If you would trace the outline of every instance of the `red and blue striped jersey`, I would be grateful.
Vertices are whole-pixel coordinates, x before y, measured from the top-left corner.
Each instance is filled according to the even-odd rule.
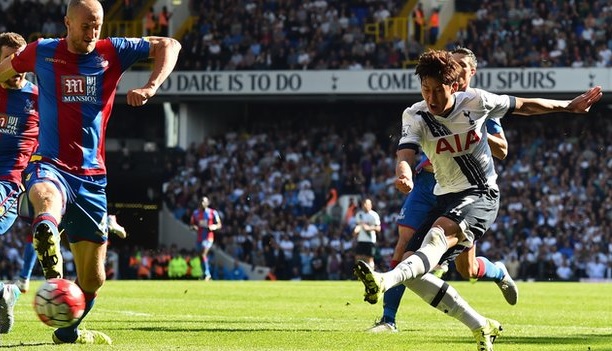
[[[39,131],[38,96],[38,87],[27,80],[25,86],[20,89],[6,89],[0,86],[0,180],[5,180],[19,184],[21,184],[22,172],[25,168],[29,159],[37,144],[37,138]]]
[[[118,83],[123,73],[134,63],[149,56],[150,44],[145,38],[108,38],[97,41],[95,50],[88,54],[77,54],[68,52],[66,39],[44,39],[28,44],[20,54],[12,59],[12,66],[18,72],[35,72],[40,94],[39,99],[40,127],[39,146],[32,159],[41,159],[52,163],[63,170],[80,175],[95,175],[106,174],[105,159],[105,132],[111,112]]]
[[[214,232],[208,229],[210,225],[215,224],[220,224],[221,220],[218,211],[209,207],[205,209],[199,208],[194,211],[191,218],[191,225],[195,225],[198,227],[197,234],[197,241],[200,242],[204,240],[214,241]]]

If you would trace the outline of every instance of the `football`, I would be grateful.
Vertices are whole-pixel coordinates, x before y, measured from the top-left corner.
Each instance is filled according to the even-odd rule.
[[[83,292],[74,282],[64,279],[54,278],[44,282],[36,292],[34,300],[34,309],[40,320],[49,326],[56,328],[66,327],[72,324],[83,315],[85,307],[85,300]]]

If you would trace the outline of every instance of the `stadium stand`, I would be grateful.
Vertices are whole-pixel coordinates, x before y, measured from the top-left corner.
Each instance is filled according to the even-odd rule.
[[[127,157],[119,152],[109,152],[109,166],[138,173],[150,171],[153,158],[165,187],[161,196],[177,219],[186,221],[199,196],[207,194],[223,214],[224,225],[219,242],[222,249],[239,260],[272,268],[275,279],[352,279],[352,252],[347,219],[328,199],[331,191],[354,202],[365,196],[373,196],[385,223],[376,264],[385,267],[396,236],[394,221],[403,200],[392,187],[394,140],[390,140],[398,115],[382,129],[363,123],[347,123],[321,109],[305,111],[293,120],[311,121],[314,114],[328,123],[315,125],[293,122],[248,125],[244,130],[217,135],[184,150]],[[502,201],[498,219],[478,249],[492,259],[504,260],[515,278],[527,280],[612,278],[612,148],[610,144],[612,126],[599,110],[591,116],[568,121],[560,117],[527,122],[512,118],[504,122],[511,150],[507,159],[498,163]],[[228,8],[217,8],[215,1],[194,1],[191,7],[199,21],[181,38],[184,50],[179,70],[322,69],[401,68],[404,61],[415,59],[425,47],[411,39],[383,39],[368,32],[368,24],[375,23],[375,18],[396,16],[404,10],[401,1],[384,1],[389,16],[367,2],[310,1],[298,2],[263,2],[263,9],[238,0],[225,2]],[[442,34],[435,47],[467,46],[475,49],[481,67],[610,67],[612,40],[609,31],[612,9],[608,2],[502,1],[460,2],[473,19],[452,38]],[[63,33],[63,9],[54,2],[15,1],[1,2],[0,31],[13,30],[31,39]],[[168,274],[155,265],[181,253],[175,248],[119,247],[118,277],[164,278]],[[0,278],[11,280],[16,272],[27,226],[19,221],[8,234],[0,237]],[[298,192],[309,184],[316,195],[313,207],[300,204]],[[135,17],[149,3],[134,2]],[[355,120],[379,120],[380,116],[360,116]],[[325,206],[333,207],[317,216]],[[228,179],[221,184],[211,179]]]
[[[210,1],[191,1],[187,27],[175,30],[184,48],[178,68],[182,70],[203,70],[334,69],[401,68],[413,61],[428,45],[425,36],[419,41],[411,39],[408,18],[418,2],[389,0],[375,3],[366,1],[341,2],[320,0],[316,1],[256,2],[234,0],[224,2],[225,8],[218,8],[219,3]],[[438,48],[449,48],[459,45],[474,49],[479,59],[479,67],[610,67],[612,55],[612,39],[608,29],[612,16],[612,6],[602,1],[559,2],[551,1],[513,1],[489,0],[484,2],[461,1],[455,11],[443,14],[447,19],[436,43],[431,46]],[[63,6],[53,1],[42,2],[28,1],[5,1],[0,16],[0,31],[10,30],[20,33],[31,41],[39,37],[60,35],[64,32],[63,21]],[[151,1],[129,1],[105,2],[109,17],[106,35],[143,34],[142,25]],[[427,7],[425,17],[429,18],[434,9]],[[156,14],[161,11],[161,7],[154,10]]]

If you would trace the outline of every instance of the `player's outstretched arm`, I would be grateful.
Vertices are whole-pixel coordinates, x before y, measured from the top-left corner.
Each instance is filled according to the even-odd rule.
[[[149,80],[143,87],[130,90],[127,95],[128,105],[133,106],[141,106],[145,104],[149,98],[155,95],[156,91],[170,74],[175,67],[181,47],[181,44],[176,40],[172,38],[162,37],[146,37],[150,44],[150,55],[153,59],[153,68]]]
[[[520,115],[536,115],[557,112],[586,113],[590,110],[591,106],[600,100],[603,94],[600,85],[592,88],[570,101],[566,100],[559,100],[536,98],[516,98],[516,105],[514,113]]]

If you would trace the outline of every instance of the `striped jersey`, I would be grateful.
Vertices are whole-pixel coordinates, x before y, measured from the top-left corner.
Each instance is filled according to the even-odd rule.
[[[192,214],[190,224],[198,226],[197,235],[197,242],[200,242],[204,240],[214,241],[214,232],[208,229],[209,226],[213,224],[220,224],[221,220],[218,211],[209,207],[205,209],[200,208],[196,209]]]
[[[80,175],[93,175],[106,174],[105,160],[105,131],[111,112],[118,83],[123,73],[134,63],[149,56],[149,42],[143,38],[107,38],[97,42],[94,51],[88,54],[75,54],[68,51],[66,39],[44,39],[28,44],[20,54],[12,59],[12,66],[18,72],[35,72],[40,93],[39,100],[40,126],[39,147],[31,159],[47,161],[66,171]]]
[[[399,149],[421,147],[423,151],[429,158],[434,168],[436,181],[434,191],[435,195],[460,192],[472,188],[482,188],[489,187],[497,189],[496,174],[490,149],[487,143],[486,120],[510,114],[515,108],[515,98],[507,95],[497,95],[478,89],[470,89],[466,92],[458,92],[453,94],[454,104],[450,113],[447,117],[437,116],[430,113],[425,102],[421,101],[406,109],[402,116],[402,133],[399,143]]]
[[[39,129],[38,100],[38,87],[27,80],[24,87],[20,89],[5,89],[0,85],[0,180],[6,180],[17,184],[21,184],[22,172],[25,168],[30,157],[36,146]]]

